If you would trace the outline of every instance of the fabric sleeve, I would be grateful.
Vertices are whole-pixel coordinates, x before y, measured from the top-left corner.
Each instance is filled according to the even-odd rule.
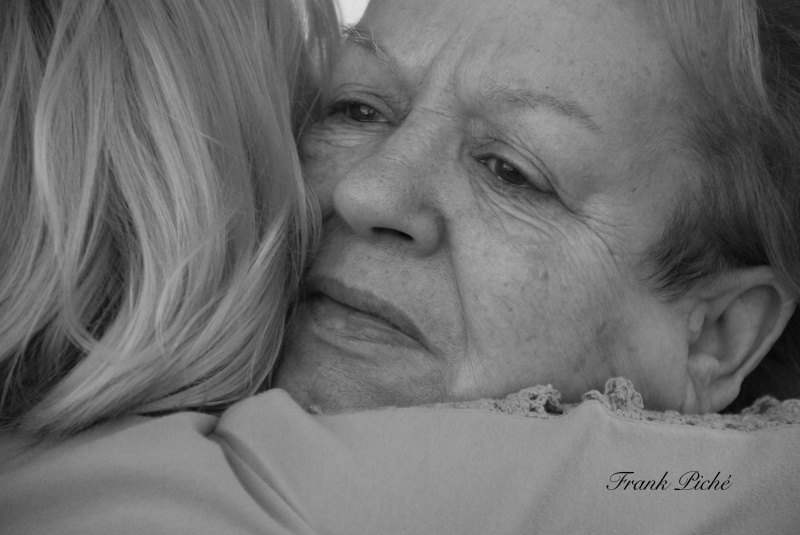
[[[795,533],[800,523],[800,449],[800,426],[788,425],[748,432],[619,419],[598,401],[586,401],[560,418],[541,419],[474,409],[436,408],[390,409],[333,416],[311,416],[281,391],[271,391],[235,405],[219,418],[185,413],[156,419],[136,419],[91,431],[61,445],[42,447],[0,467],[0,533],[232,533],[428,534],[607,533]],[[614,487],[623,471],[630,482],[625,488]],[[696,472],[700,479],[683,486],[681,480]]]
[[[748,432],[618,418],[600,401],[585,401],[562,417],[542,419],[478,410],[435,408],[390,409],[334,416],[303,417],[303,411],[280,391],[239,404],[225,415],[214,433],[237,452],[237,461],[254,468],[254,486],[270,485],[303,509],[316,528],[325,533],[430,533],[445,534],[590,533],[796,533],[800,525],[800,425],[785,425]],[[264,411],[266,398],[284,409]],[[261,414],[262,426],[253,426]]]
[[[183,413],[161,418],[137,418],[87,431],[75,438],[55,446],[40,446],[16,459],[6,459],[0,465],[0,531],[3,535],[56,534],[231,534],[310,534],[314,532],[276,493],[251,496],[239,480],[242,475],[233,470],[228,461],[229,449],[220,447],[212,437],[218,418],[199,414]]]

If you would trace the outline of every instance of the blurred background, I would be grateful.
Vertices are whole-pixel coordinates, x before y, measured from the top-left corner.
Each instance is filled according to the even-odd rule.
[[[366,7],[368,0],[335,0],[339,8],[340,19],[343,24],[352,24],[357,22]]]

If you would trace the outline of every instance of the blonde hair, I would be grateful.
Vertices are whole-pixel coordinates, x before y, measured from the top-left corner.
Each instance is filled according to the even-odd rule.
[[[331,0],[192,0],[10,0],[0,22],[0,282],[0,416],[4,425],[40,435],[65,435],[112,417],[196,408],[221,408],[256,391],[272,369],[282,340],[286,312],[317,231],[316,213],[301,176],[294,139],[305,120],[315,113],[315,90],[327,71],[331,48],[337,34]]]

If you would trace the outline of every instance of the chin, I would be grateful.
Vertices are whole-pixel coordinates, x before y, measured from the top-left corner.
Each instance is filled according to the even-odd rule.
[[[371,362],[363,362],[358,359],[339,359],[318,354],[319,359],[311,358],[307,352],[303,358],[288,350],[276,373],[272,387],[283,389],[305,410],[330,414],[388,407],[406,407],[445,401],[443,377],[435,373],[408,373],[409,369],[392,370],[389,365],[383,368],[373,366]]]

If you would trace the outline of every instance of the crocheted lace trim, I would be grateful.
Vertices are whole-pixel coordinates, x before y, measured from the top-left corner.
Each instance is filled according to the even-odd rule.
[[[583,395],[583,403],[593,401],[602,404],[612,416],[629,421],[644,421],[718,429],[750,431],[800,423],[800,398],[780,401],[772,397],[762,397],[749,407],[736,414],[716,414],[694,415],[681,414],[676,411],[645,411],[642,397],[635,389],[631,381],[624,378],[614,378],[606,381],[604,394],[594,390]],[[550,385],[539,385],[524,389],[503,399],[484,399],[475,401],[437,404],[431,407],[442,408],[475,409],[546,419],[560,418],[581,404],[561,404],[561,393]]]

